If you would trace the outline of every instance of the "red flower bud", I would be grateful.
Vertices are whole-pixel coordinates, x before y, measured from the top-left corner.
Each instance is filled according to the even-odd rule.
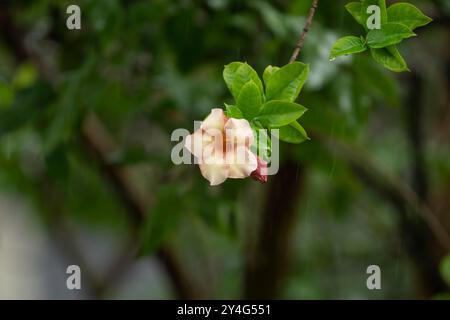
[[[267,162],[266,162],[259,157],[257,157],[257,169],[252,172],[250,176],[255,180],[256,180],[262,183],[266,183],[268,179],[267,170]]]

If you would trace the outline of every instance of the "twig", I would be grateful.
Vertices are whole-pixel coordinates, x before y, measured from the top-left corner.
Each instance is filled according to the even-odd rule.
[[[318,0],[312,0],[312,4],[309,11],[305,25],[296,45],[295,49],[288,63],[292,63],[297,60],[298,57],[301,52],[306,36],[311,26],[316,10],[318,6]]]

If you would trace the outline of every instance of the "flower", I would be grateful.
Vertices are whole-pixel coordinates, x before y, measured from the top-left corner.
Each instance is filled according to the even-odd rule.
[[[258,165],[257,164],[257,169],[251,173],[251,177],[255,180],[256,180],[262,183],[266,183],[268,179],[267,168],[267,162],[262,159],[259,157],[257,157]]]
[[[249,150],[254,141],[253,132],[248,121],[244,119],[227,118],[221,108],[214,108],[202,123],[200,129],[185,138],[185,146],[192,154],[198,158],[201,174],[209,181],[212,186],[222,184],[227,178],[240,179],[248,177],[258,168],[258,157]]]

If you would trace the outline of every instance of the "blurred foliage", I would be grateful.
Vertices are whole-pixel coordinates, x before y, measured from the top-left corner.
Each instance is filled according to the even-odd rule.
[[[185,268],[209,283],[216,298],[240,297],[248,238],[254,236],[252,229],[267,198],[266,187],[251,181],[228,181],[220,187],[211,188],[194,166],[174,166],[170,160],[170,133],[177,128],[193,129],[193,121],[203,119],[210,109],[233,101],[222,79],[223,66],[233,61],[248,61],[260,75],[266,65],[285,65],[303,26],[309,6],[309,1],[167,0],[136,1],[104,0],[38,0],[32,1],[12,1],[9,10],[31,55],[22,61],[11,44],[1,39],[0,46],[0,184],[2,192],[19,195],[22,200],[34,204],[44,224],[53,222],[46,203],[57,204],[60,212],[76,226],[89,227],[93,232],[102,229],[122,239],[130,231],[128,218],[116,192],[83,145],[82,126],[86,115],[94,111],[117,142],[117,149],[108,158],[112,167],[137,169],[136,184],[143,186],[154,203],[139,233],[144,243],[141,255],[151,255],[166,242],[175,245]],[[403,235],[399,230],[397,212],[359,180],[348,163],[314,138],[293,148],[281,145],[282,159],[290,158],[306,167],[306,183],[295,226],[293,265],[281,297],[298,299],[321,298],[410,298],[416,296],[413,264],[406,253]],[[342,35],[359,33],[358,26],[344,10],[345,0],[323,0],[320,6],[299,60],[310,65],[310,76],[302,92],[301,103],[310,108],[301,121],[307,131],[326,135],[359,147],[385,170],[406,180],[410,178],[410,154],[404,114],[409,102],[408,75],[393,75],[365,55],[343,58],[331,63],[328,56],[332,44]],[[421,102],[426,130],[426,166],[430,179],[430,197],[441,218],[449,222],[450,156],[448,89],[445,84],[449,27],[431,23],[413,42],[400,45],[412,70],[424,80],[424,93]],[[371,264],[380,264],[383,274],[383,291],[367,291],[365,268]],[[82,30],[69,31],[65,28],[66,6],[75,3],[82,8]],[[411,1],[431,17],[437,13],[436,1]],[[54,193],[44,198],[48,183],[54,187]],[[448,277],[447,266],[444,262],[443,273]],[[448,7],[447,1],[440,1],[442,8]]]
[[[440,271],[442,275],[442,276],[448,285],[450,285],[450,256],[446,256],[442,261],[440,267]],[[435,296],[434,298],[440,300],[450,300],[450,292],[444,292],[446,293],[441,293]]]
[[[449,285],[450,281],[450,256],[446,256],[443,260],[440,267],[441,272],[444,279]]]

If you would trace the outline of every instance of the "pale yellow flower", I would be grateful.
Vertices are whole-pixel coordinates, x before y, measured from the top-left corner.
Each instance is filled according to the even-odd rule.
[[[236,119],[226,117],[222,109],[214,108],[202,123],[200,128],[192,134],[186,137],[185,144],[186,148],[194,155],[198,158],[201,174],[209,181],[211,185],[218,185],[224,182],[227,178],[238,179],[249,177],[258,167],[258,160],[256,155],[249,150],[254,141],[253,132],[248,121],[244,119]]]

